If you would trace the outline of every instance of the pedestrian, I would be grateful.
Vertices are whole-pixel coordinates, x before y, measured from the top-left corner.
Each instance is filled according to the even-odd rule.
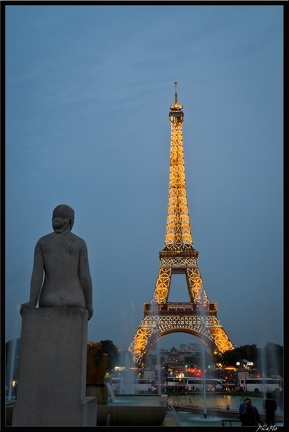
[[[284,400],[283,395],[283,391],[282,389],[279,393],[278,398],[278,400],[277,407],[278,405],[282,412],[283,410],[283,402]]]
[[[260,417],[259,413],[257,409],[252,403],[250,399],[251,398],[245,398],[243,403],[240,404],[239,409],[239,419],[241,420],[242,426],[258,426],[260,423]]]
[[[13,394],[15,398],[16,400],[17,398],[17,394],[18,386],[17,382],[16,382],[13,388]]]
[[[79,237],[71,233],[74,222],[74,210],[67,205],[62,204],[55,207],[53,212],[52,221],[53,232],[39,239],[35,246],[34,255],[34,261],[30,289],[30,298],[29,302],[22,304],[20,310],[21,315],[24,308],[35,308],[39,301],[39,308],[46,307],[82,307],[88,310],[88,320],[93,316],[92,298],[92,282],[89,268],[87,248],[85,241]]]
[[[265,417],[266,425],[269,426],[274,426],[275,424],[275,412],[277,408],[277,404],[271,392],[267,392],[266,395],[266,399],[264,403],[265,407]]]

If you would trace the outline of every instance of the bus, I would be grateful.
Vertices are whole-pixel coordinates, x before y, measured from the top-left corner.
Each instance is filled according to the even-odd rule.
[[[245,391],[258,393],[259,392],[278,392],[283,390],[283,380],[281,379],[269,378],[242,378],[244,379],[240,379],[240,384],[239,382],[240,389]]]
[[[141,392],[150,392],[148,393],[156,392],[157,390],[157,384],[156,380],[152,379],[146,379],[140,378],[138,379],[134,379],[133,385],[134,393]]]
[[[205,380],[206,386],[206,390],[209,391],[220,391],[224,390],[224,382],[222,379],[206,378]],[[187,379],[187,385],[186,387],[187,391],[199,391],[203,390],[204,381],[203,378],[199,378],[189,377]]]
[[[187,382],[186,379],[187,378],[181,377],[183,378],[173,377],[167,377],[165,385],[165,391],[185,391]]]
[[[157,382],[153,379],[136,379],[126,380],[121,377],[113,377],[111,381],[111,385],[114,393],[117,394],[134,394],[141,393],[145,392],[152,393],[157,391]]]
[[[184,377],[180,378],[174,377],[168,377],[166,384],[166,391],[199,391],[203,390],[204,379],[196,377]],[[220,391],[224,389],[224,381],[221,379],[205,378],[206,386],[206,391]]]

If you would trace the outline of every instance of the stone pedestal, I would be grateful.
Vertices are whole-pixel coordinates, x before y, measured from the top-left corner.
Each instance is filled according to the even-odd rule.
[[[64,308],[55,308],[23,309],[18,390],[17,399],[13,412],[12,426],[96,426],[97,412],[96,397],[86,397],[86,363],[87,341],[88,313],[86,309],[80,308],[62,307]]]

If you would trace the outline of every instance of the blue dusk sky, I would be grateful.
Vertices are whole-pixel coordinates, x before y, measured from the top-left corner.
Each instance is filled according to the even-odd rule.
[[[93,300],[94,314],[88,325],[88,339],[96,341],[110,339],[120,349],[129,347],[143,318],[143,304],[152,300],[160,263],[158,254],[164,246],[168,201],[170,146],[170,126],[168,115],[174,99],[174,81],[178,82],[178,100],[184,111],[183,135],[188,205],[194,247],[199,253],[198,265],[209,301],[217,303],[219,320],[234,346],[254,344],[261,348],[268,342],[283,345],[283,33],[283,6],[275,4],[259,5],[72,5],[9,5],[5,6],[6,40],[6,119],[5,176],[6,258],[5,337],[7,341],[20,336],[21,327],[20,304],[28,301],[35,243],[41,237],[52,232],[52,210],[59,204],[69,204],[75,211],[75,223],[72,232],[86,241],[93,284]],[[169,301],[185,302],[190,300],[184,275],[173,275]],[[178,347],[183,343],[201,343],[200,339],[185,333],[175,333],[161,339],[160,345],[165,348]]]

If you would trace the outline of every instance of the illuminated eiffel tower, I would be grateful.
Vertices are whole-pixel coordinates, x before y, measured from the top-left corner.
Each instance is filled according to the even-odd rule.
[[[200,338],[213,354],[221,354],[234,348],[217,317],[217,303],[210,303],[204,288],[197,262],[199,253],[194,249],[191,232],[187,199],[182,131],[182,125],[184,118],[183,107],[178,103],[177,84],[175,83],[175,101],[170,107],[169,120],[171,124],[170,166],[168,208],[165,241],[164,249],[158,254],[161,262],[152,301],[144,304],[144,317],[139,326],[133,341],[129,346],[129,350],[133,355],[133,361],[140,368],[144,367],[147,354],[156,341],[166,335],[178,332],[184,332]],[[172,274],[185,274],[190,302],[168,302]]]

